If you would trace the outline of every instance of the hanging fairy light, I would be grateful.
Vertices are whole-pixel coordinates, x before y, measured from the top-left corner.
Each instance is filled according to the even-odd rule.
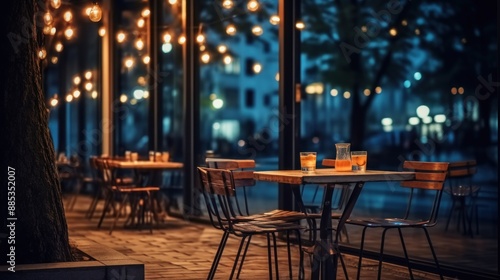
[[[52,25],[54,19],[53,18],[52,13],[51,15],[50,11],[48,11],[44,14],[43,18],[45,25],[49,25],[48,26]]]
[[[92,72],[90,71],[86,71],[84,75],[84,76],[86,80],[90,80],[92,77]]]
[[[99,36],[104,37],[106,33],[106,31],[105,27],[103,27],[101,26],[98,31]]]
[[[74,31],[72,27],[70,26],[69,26],[65,29],[64,34],[66,38],[66,39],[71,40],[74,34]]]
[[[47,25],[43,27],[43,30],[42,30],[45,35],[49,35],[51,31],[52,26],[51,28],[51,26],[47,26]]]
[[[230,9],[233,8],[234,4],[235,3],[231,0],[223,0],[222,3],[222,7],[226,9]]]
[[[141,15],[143,17],[148,17],[150,14],[150,10],[148,8],[144,8],[146,9],[142,10]]]
[[[144,18],[140,18],[137,22],[137,26],[140,28],[143,28],[145,25],[145,20]]]
[[[221,54],[226,52],[227,50],[227,46],[223,45],[219,45],[217,48],[218,52],[221,53]]]
[[[61,0],[50,0],[50,4],[54,9],[58,9],[61,6],[62,2]]]
[[[233,60],[231,56],[229,55],[225,55],[227,56],[224,56],[223,60],[224,64],[228,65],[228,64],[232,63]]]
[[[257,36],[259,36],[263,34],[263,28],[260,26],[256,26],[252,27],[252,33]]]
[[[139,36],[135,42],[135,44],[134,44],[136,49],[138,50],[142,50],[144,48],[145,44],[145,43],[141,37]]]
[[[256,0],[252,0],[248,1],[247,5],[247,9],[252,12],[254,12],[258,10],[260,6],[259,2]]]
[[[55,44],[55,48],[56,52],[61,52],[63,49],[63,44],[60,42],[58,42]]]
[[[66,11],[63,16],[63,19],[67,22],[71,22],[71,21],[73,17],[72,13],[70,12],[72,11]]]
[[[201,44],[205,41],[205,37],[204,35],[200,33],[200,34],[197,35],[196,40],[199,44]]]
[[[56,27],[51,27],[49,33],[51,35],[55,35],[57,30]]]
[[[272,15],[270,18],[270,23],[273,25],[278,25],[280,21],[280,19],[278,15]]]
[[[43,60],[44,59],[46,58],[47,53],[45,49],[46,48],[41,48],[38,53],[38,57]]]
[[[186,38],[185,35],[181,35],[180,37],[179,35],[178,42],[178,43],[182,45],[183,44],[186,42]]]
[[[149,55],[144,55],[142,58],[143,63],[145,64],[149,64],[151,59]]]
[[[204,52],[201,56],[201,61],[204,63],[209,63],[210,61],[210,54],[205,52],[205,54]]]
[[[226,33],[231,36],[235,35],[237,30],[235,26],[233,24],[229,24],[226,28]]]
[[[55,93],[53,97],[52,97],[50,101],[50,105],[53,107],[57,106],[58,102],[58,95],[56,94]]]
[[[163,36],[163,41],[166,43],[170,43],[172,38],[171,34],[167,32],[165,32]]]
[[[119,43],[123,43],[124,42],[126,38],[126,34],[122,31],[119,31],[116,36],[117,40]]]
[[[88,15],[90,20],[93,22],[98,22],[101,20],[102,16],[102,10],[100,6],[99,6],[97,2],[94,2],[91,9],[90,10],[89,15]]]

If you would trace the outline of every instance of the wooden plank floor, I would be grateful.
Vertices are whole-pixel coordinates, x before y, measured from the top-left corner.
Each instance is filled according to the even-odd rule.
[[[221,237],[221,232],[207,225],[170,217],[157,229],[154,229],[152,234],[147,229],[124,229],[121,221],[111,235],[107,234],[112,219],[106,219],[101,229],[97,229],[99,209],[92,220],[85,218],[85,212],[90,202],[89,196],[80,195],[74,208],[66,214],[71,239],[73,243],[84,242],[94,242],[106,246],[145,264],[145,279],[206,279]],[[257,237],[253,239],[239,279],[268,279],[267,251],[265,238]],[[216,274],[216,279],[229,279],[232,264],[238,248],[239,240],[235,238],[230,238]],[[384,263],[382,279],[409,279],[408,270],[404,267]],[[289,279],[285,244],[281,241],[279,249],[279,257],[280,279]],[[371,260],[365,259],[362,268],[361,279],[376,279],[377,271],[377,264]],[[344,255],[347,266],[349,278],[356,279],[357,257],[349,255]],[[299,259],[298,249],[295,245],[292,250],[294,274],[292,278],[297,280]],[[414,271],[415,279],[440,279],[437,275],[418,271]],[[306,279],[309,279],[311,268],[307,261],[305,261]],[[340,266],[336,279],[345,279]]]

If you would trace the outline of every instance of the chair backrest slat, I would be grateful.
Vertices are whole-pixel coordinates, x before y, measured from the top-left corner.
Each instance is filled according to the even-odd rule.
[[[409,161],[405,161],[403,165],[403,170],[415,172],[415,180],[403,181],[399,184],[403,187],[410,188],[410,193],[408,199],[408,205],[405,216],[405,219],[410,217],[410,215],[416,215],[427,222],[430,227],[436,223],[440,202],[442,195],[444,183],[448,172],[448,162],[431,162]],[[429,191],[434,197],[432,206],[428,213],[430,215],[424,219],[422,215],[417,213],[422,211],[421,204],[415,202],[423,196],[414,194],[415,189],[423,190],[427,194]]]
[[[443,184],[446,178],[448,169],[448,162],[428,162],[406,161],[402,167],[407,170],[416,172],[414,180],[408,181],[402,181],[400,185],[404,187],[436,190],[440,190],[443,188]]]

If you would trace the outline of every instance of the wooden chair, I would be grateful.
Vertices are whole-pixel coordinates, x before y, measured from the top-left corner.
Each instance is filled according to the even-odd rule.
[[[303,212],[297,211],[292,211],[276,209],[263,213],[252,213],[247,198],[247,188],[255,186],[255,181],[253,176],[253,172],[256,165],[255,160],[249,159],[235,159],[213,158],[207,158],[206,161],[208,167],[218,169],[226,169],[231,171],[235,180],[235,186],[237,189],[237,193],[241,193],[241,196],[235,195],[235,199],[237,200],[235,217],[242,220],[253,220],[257,219],[278,220],[285,220],[291,222],[298,222],[306,218],[306,216]]]
[[[447,178],[447,183],[444,189],[445,192],[449,194],[452,200],[452,204],[450,208],[445,229],[447,231],[449,226],[450,220],[455,213],[457,217],[457,231],[460,231],[460,223],[462,220],[462,226],[464,234],[468,234],[473,238],[472,222],[474,216],[476,223],[476,234],[479,234],[478,215],[478,206],[476,203],[477,198],[480,187],[472,184],[472,179],[477,170],[477,162],[474,160],[468,160],[464,161],[450,162]]]
[[[220,242],[207,279],[213,279],[217,270],[218,264],[222,256],[226,242],[231,235],[241,238],[238,250],[229,279],[232,279],[239,262],[238,272],[236,276],[238,280],[248,247],[253,236],[258,235],[265,235],[267,239],[268,249],[269,280],[273,278],[272,250],[274,253],[274,262],[276,279],[279,279],[278,258],[276,240],[276,233],[285,233],[287,238],[287,252],[289,268],[289,278],[293,277],[289,236],[290,232],[295,232],[297,237],[300,256],[299,279],[304,278],[304,273],[302,265],[302,260],[303,256],[300,239],[300,232],[302,228],[299,224],[281,220],[253,219],[242,218],[238,215],[239,211],[236,207],[238,203],[236,196],[236,191],[237,185],[241,184],[245,179],[235,178],[234,173],[227,169],[217,169],[211,168],[199,167],[197,168],[200,179],[200,191],[204,198],[211,223],[216,228],[223,231],[223,235]],[[271,238],[274,242],[271,246]]]
[[[415,179],[410,181],[403,181],[400,183],[401,187],[408,189],[408,198],[405,210],[400,217],[383,218],[349,219],[346,224],[359,226],[363,227],[358,265],[357,277],[359,280],[361,268],[366,229],[371,228],[383,228],[379,257],[380,255],[378,270],[378,280],[381,276],[385,237],[387,230],[397,228],[401,242],[411,279],[413,279],[412,271],[402,232],[402,229],[409,228],[419,228],[424,231],[434,260],[441,279],[443,279],[438,260],[435,253],[427,228],[435,226],[437,218],[440,202],[442,195],[444,182],[446,178],[448,167],[448,163],[444,162],[429,162],[405,161],[403,165],[403,170],[416,172]],[[422,206],[422,200],[432,199],[432,202],[429,208],[423,211]],[[413,194],[418,190],[418,195]]]
[[[100,228],[103,221],[108,212],[110,212],[111,208],[114,210],[114,220],[109,231],[111,235],[117,221],[127,205],[130,205],[130,212],[125,223],[130,222],[132,225],[135,221],[139,224],[145,222],[145,216],[147,211],[151,212],[152,216],[149,221],[150,225],[150,231],[152,234],[153,220],[159,220],[156,216],[155,204],[153,200],[154,195],[158,192],[160,188],[155,186],[138,186],[131,184],[118,184],[123,181],[116,177],[116,171],[108,165],[108,159],[101,159],[97,161],[97,165],[102,175],[106,195],[104,207],[97,227]],[[115,204],[119,202],[119,207],[117,211]]]

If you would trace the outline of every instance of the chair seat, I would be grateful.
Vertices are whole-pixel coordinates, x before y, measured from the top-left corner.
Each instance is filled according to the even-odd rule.
[[[158,191],[161,189],[158,187],[151,186],[143,187],[127,187],[117,186],[113,186],[113,190],[116,190],[120,192],[149,192]]]
[[[357,225],[371,227],[381,227],[385,228],[398,227],[416,227],[423,226],[429,223],[428,221],[420,220],[413,220],[397,218],[385,218],[381,219],[372,218],[368,219],[356,220],[348,220],[347,223]]]
[[[290,223],[283,221],[279,222],[279,221],[260,222],[256,221],[249,222],[240,222],[233,224],[233,230],[243,233],[249,234],[250,233],[265,233],[269,232],[270,233],[279,231],[294,230],[299,230],[303,228],[299,225],[294,223]]]

